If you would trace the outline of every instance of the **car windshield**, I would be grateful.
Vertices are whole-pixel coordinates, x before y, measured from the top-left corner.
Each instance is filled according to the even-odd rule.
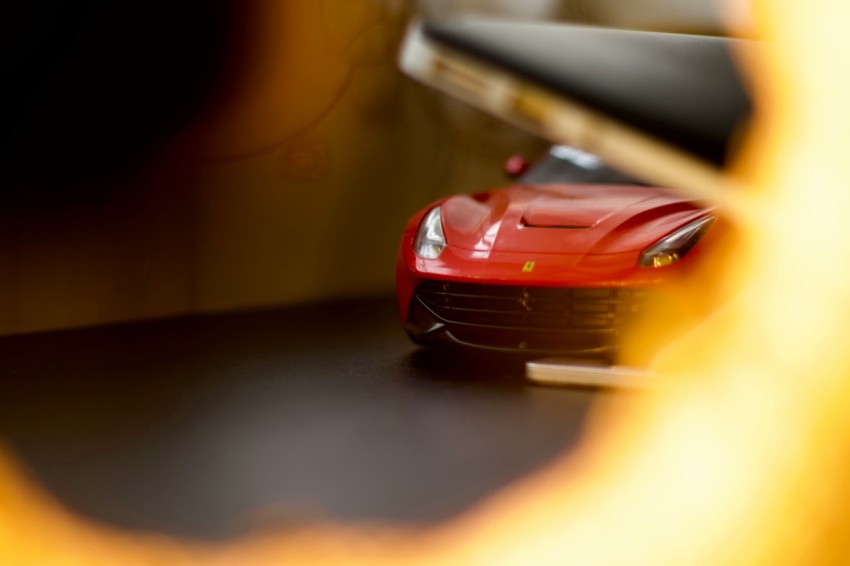
[[[558,183],[596,184],[617,184],[640,185],[646,184],[621,173],[607,166],[595,155],[568,146],[556,145],[551,148],[548,154],[535,163],[529,170],[518,179],[519,183],[535,184]]]

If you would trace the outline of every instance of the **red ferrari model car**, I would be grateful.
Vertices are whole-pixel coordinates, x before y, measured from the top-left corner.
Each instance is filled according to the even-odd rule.
[[[403,233],[397,265],[397,298],[404,329],[420,345],[450,345],[533,354],[591,357],[615,355],[619,337],[634,315],[640,312],[657,286],[672,275],[687,269],[699,253],[700,241],[715,221],[715,212],[662,188],[644,185],[609,168],[592,155],[564,146],[553,146],[549,153],[505,188],[469,195],[456,195],[434,202],[412,216]]]

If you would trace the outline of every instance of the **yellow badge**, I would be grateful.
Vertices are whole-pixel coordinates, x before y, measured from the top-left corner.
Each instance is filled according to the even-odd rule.
[[[526,261],[522,268],[522,272],[527,273],[531,272],[533,270],[535,266],[535,262],[533,261]]]

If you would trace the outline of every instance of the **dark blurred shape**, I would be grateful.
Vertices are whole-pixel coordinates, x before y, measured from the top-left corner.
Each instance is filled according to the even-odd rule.
[[[0,44],[0,66],[4,82],[0,102],[3,126],[0,130],[0,206],[77,203],[103,199],[119,187],[125,186],[171,137],[193,121],[208,104],[216,83],[231,67],[226,60],[236,45],[238,24],[247,11],[229,0],[186,0],[179,2],[129,0],[115,3],[104,0],[34,0],[5,8],[7,29]]]

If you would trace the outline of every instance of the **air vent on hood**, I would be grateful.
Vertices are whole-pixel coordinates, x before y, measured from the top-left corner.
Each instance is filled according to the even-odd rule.
[[[559,223],[542,222],[544,223],[530,221],[524,216],[521,221],[521,226],[531,228],[567,229],[572,230],[589,228],[589,226],[583,225],[578,225]]]
[[[591,228],[599,223],[611,214],[611,208],[577,206],[573,204],[567,207],[556,207],[551,205],[543,207],[530,206],[524,213],[521,220],[521,224],[527,227],[546,228],[579,229]]]

